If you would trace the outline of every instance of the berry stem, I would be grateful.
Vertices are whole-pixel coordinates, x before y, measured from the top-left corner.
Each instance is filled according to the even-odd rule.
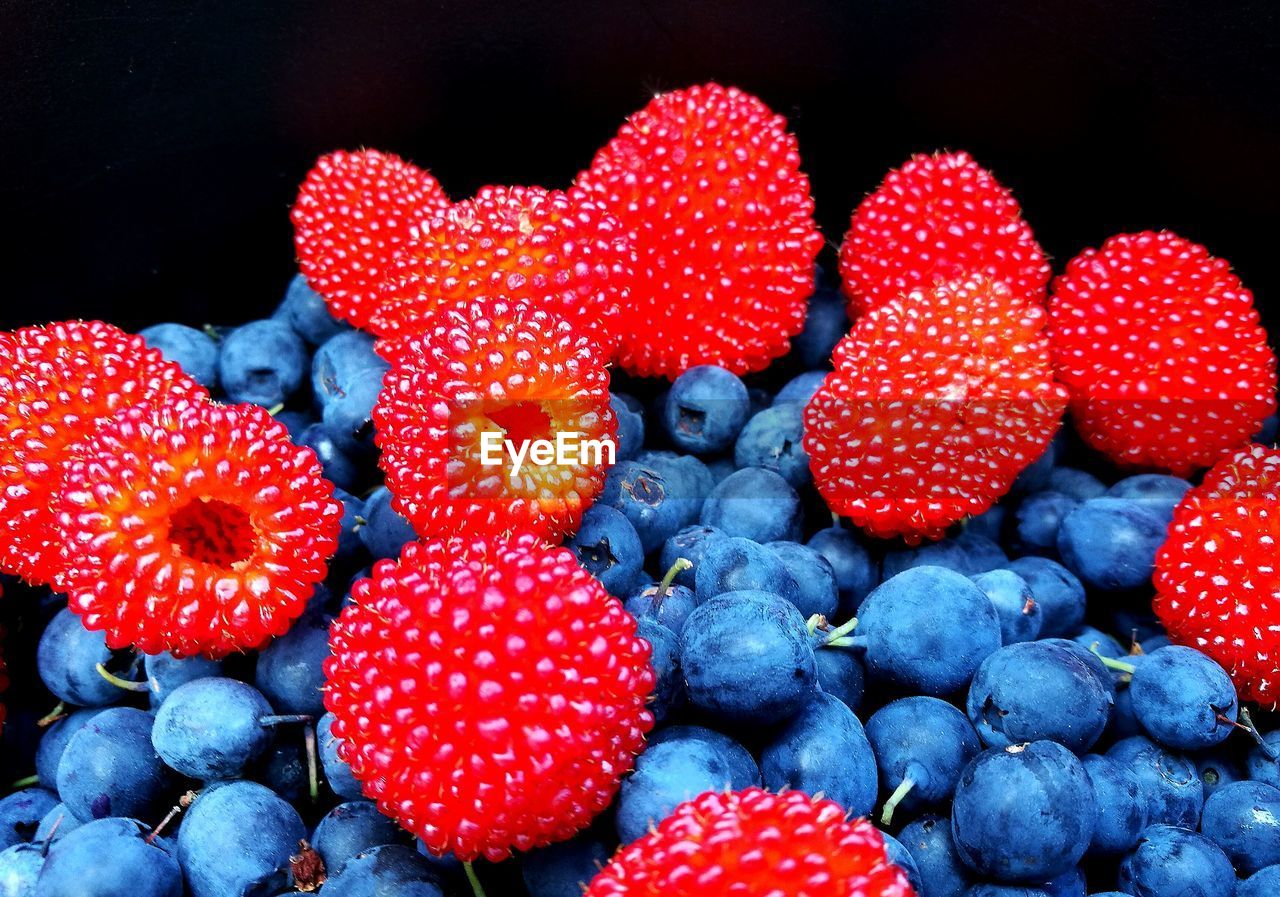
[[[290,714],[288,715],[271,715],[260,718],[259,723],[264,727],[271,727],[284,724],[307,723],[313,722],[313,716],[302,714]]]
[[[1250,711],[1246,707],[1241,707],[1238,715],[1243,724],[1243,728],[1249,733],[1267,758],[1273,762],[1277,761],[1277,754],[1275,750],[1263,737],[1252,720]]]
[[[194,802],[198,795],[197,791],[187,791],[156,826],[145,839],[145,843],[152,844],[172,821]]]
[[[283,411],[285,407],[284,403],[279,403],[268,409],[268,414],[273,417]]]
[[[53,824],[48,833],[41,846],[41,853],[42,857],[47,858],[50,849],[53,843],[57,832],[63,823],[66,814],[60,814]]]
[[[1102,663],[1106,668],[1127,674],[1131,677],[1136,671],[1136,666],[1134,664],[1108,657],[1100,653],[1098,646],[1099,643],[1095,642],[1090,646],[1090,650]]]
[[[113,685],[124,690],[132,692],[144,692],[148,691],[148,684],[143,682],[128,680],[108,671],[104,664],[100,662],[95,665],[95,669],[101,677]]]
[[[824,615],[815,613],[808,618],[806,622],[806,627],[808,632],[811,636],[815,635],[818,629],[826,627],[829,624]]]
[[[314,724],[307,724],[304,729],[304,742],[307,759],[309,795],[313,804],[318,801],[319,792],[318,755],[317,735]]]
[[[475,897],[486,897],[486,893],[479,880],[472,863],[468,861],[463,864],[466,875]]]
[[[894,812],[899,804],[910,792],[916,783],[910,776],[906,776],[886,801],[881,814],[881,824],[887,827],[891,824]]]
[[[858,618],[854,617],[845,623],[833,629],[825,636],[822,647],[853,647],[861,643],[855,641],[855,637],[851,636],[858,624]]]
[[[667,571],[660,582],[653,601],[655,611],[660,608],[662,602],[667,596],[674,580],[680,573],[693,567],[692,562],[685,558],[679,556]]]
[[[27,777],[19,779],[13,782],[11,786],[11,790],[18,790],[34,786],[40,783],[37,775],[32,775]]]
[[[67,707],[66,703],[60,701],[49,714],[37,721],[38,728],[46,728],[66,716]]]

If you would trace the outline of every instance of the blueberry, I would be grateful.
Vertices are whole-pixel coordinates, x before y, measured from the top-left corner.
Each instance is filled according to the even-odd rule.
[[[290,876],[290,859],[308,832],[295,809],[265,787],[254,782],[238,781],[206,788],[186,812],[177,836],[177,855],[186,879],[191,897],[255,897],[276,894],[286,889]]]
[[[909,882],[917,895],[924,895],[923,884],[920,871],[911,855],[903,844],[897,839],[882,830],[880,834],[884,843],[886,855],[890,863],[899,867],[906,875]]]
[[[166,359],[180,366],[193,380],[211,390],[217,387],[219,347],[208,334],[188,326],[176,323],[161,323],[147,328],[139,332],[149,346],[159,350]]]
[[[967,519],[964,524],[964,531],[976,533],[997,542],[1003,540],[1006,521],[1009,517],[1007,508],[997,503],[982,513]]]
[[[376,368],[358,372],[345,386],[341,393],[333,395],[323,406],[322,419],[324,429],[330,434],[339,449],[353,457],[369,457],[377,451],[374,442],[373,408],[382,390],[384,374]]]
[[[270,408],[283,403],[301,386],[309,356],[301,338],[286,324],[270,319],[250,322],[235,329],[223,341],[219,355],[218,378],[227,397],[231,402],[249,402]]]
[[[762,751],[760,768],[765,787],[772,790],[791,788],[814,794],[820,793],[833,800],[852,815],[865,816],[871,812],[877,796],[877,770],[876,759],[863,727],[852,710],[837,698],[820,693],[813,696]]]
[[[1138,720],[1155,740],[1173,749],[1196,750],[1211,747],[1223,741],[1231,732],[1238,710],[1235,688],[1226,672],[1213,660],[1193,648],[1170,645],[1145,656],[1134,671],[1130,690]]]
[[[993,570],[973,576],[974,583],[986,594],[996,611],[1000,623],[1002,644],[1007,646],[1016,643],[1033,641],[1039,635],[1043,620],[1043,611],[1034,599],[1031,588],[1026,581],[1011,570]]]
[[[864,695],[866,674],[861,661],[854,650],[820,650],[815,652],[815,665],[818,685],[823,692],[837,698],[843,702],[852,710],[858,711]]]
[[[715,486],[707,497],[702,509],[700,522],[720,529],[727,535],[744,537],[763,543],[792,538],[799,525],[801,506],[795,490],[777,473],[762,468],[748,467],[739,470]]]
[[[678,727],[668,731],[664,740],[650,743],[646,751],[638,756],[634,772],[621,783],[615,821],[619,837],[623,843],[629,843],[647,833],[648,829],[668,816],[677,805],[710,790],[739,789],[760,784],[759,772],[747,750],[726,737],[711,738],[704,735],[707,730]]]
[[[839,597],[834,571],[829,561],[814,549],[796,542],[778,541],[766,545],[780,560],[796,584],[795,593],[783,596],[790,598],[806,619],[816,614],[829,618],[835,618],[839,604]]]
[[[1244,881],[1240,882],[1237,890],[1236,897],[1273,897],[1280,892],[1280,865],[1273,865],[1257,872]]]
[[[969,886],[971,873],[961,861],[953,839],[950,825],[945,818],[929,815],[916,820],[904,827],[898,834],[898,838],[909,853],[917,867],[922,886],[919,890],[920,897],[959,897]]]
[[[265,785],[288,802],[298,804],[310,795],[310,762],[304,740],[305,736],[294,727],[280,727],[275,732],[271,742],[266,749],[249,767],[245,778]]]
[[[1117,481],[1106,493],[1108,497],[1133,500],[1145,506],[1156,514],[1167,526],[1172,518],[1174,509],[1191,487],[1190,483],[1182,478],[1159,474],[1140,474]]]
[[[1249,778],[1280,788],[1280,728],[1263,735],[1264,745],[1253,746],[1247,757],[1247,766]]]
[[[110,665],[113,655],[106,645],[105,634],[99,631],[92,632],[85,629],[76,615],[65,608],[56,614],[46,627],[39,641],[37,652],[37,664],[40,677],[49,691],[64,702],[81,707],[99,707],[119,702],[127,693],[101,676],[96,669],[97,664]]]
[[[674,633],[678,633],[697,603],[695,593],[689,587],[674,584],[675,579],[683,568],[682,559],[677,559],[660,582],[648,584],[637,590],[623,603],[625,607],[636,619],[649,618],[663,625]]]
[[[355,779],[348,764],[340,758],[338,750],[342,740],[333,735],[331,730],[334,720],[333,714],[326,714],[317,722],[316,729],[317,743],[324,776],[329,788],[339,797],[345,800],[358,800],[364,797],[360,783]]]
[[[1089,849],[1089,854],[1105,856],[1127,853],[1135,847],[1139,837],[1150,821],[1149,803],[1132,768],[1105,756],[1092,754],[1082,758],[1082,763],[1092,785],[1098,813]]]
[[[952,813],[952,832],[959,855],[970,868],[984,876],[1001,881],[1045,881],[1074,868],[1088,847],[1098,813],[1090,780],[1079,760],[1066,747],[1045,740],[1005,748],[989,750],[977,756],[962,772],[955,791]]]
[[[1169,825],[1157,824],[1145,830],[1137,847],[1119,866],[1119,887],[1123,893],[1155,897],[1233,897],[1236,891],[1236,877],[1230,861],[1219,847],[1202,835]]]
[[[773,399],[773,406],[792,405],[797,406],[802,409],[822,385],[828,372],[823,370],[812,370],[801,374],[792,379],[780,389]]]
[[[260,652],[255,673],[255,685],[276,712],[290,714],[305,714],[317,717],[324,713],[323,689],[325,682],[323,665],[329,654],[329,618],[319,613],[308,613],[295,622],[286,634],[278,638]]]
[[[980,571],[973,566],[971,555],[955,539],[944,539],[912,548],[901,548],[886,552],[882,560],[882,576],[885,581],[907,570],[928,566],[948,569],[966,576],[977,575]]]
[[[663,722],[684,700],[684,687],[680,665],[680,638],[671,629],[651,618],[641,618],[637,625],[637,634],[650,643],[652,651],[650,662],[656,678],[650,708],[657,722]]]
[[[674,381],[664,407],[663,421],[672,442],[681,450],[699,454],[715,454],[729,448],[747,420],[749,399],[746,387],[737,376],[722,368],[710,365],[700,365],[689,368]]]
[[[361,466],[340,447],[329,429],[322,424],[309,424],[294,441],[299,446],[309,448],[314,452],[322,467],[324,476],[342,490],[357,489],[362,479]]]
[[[897,807],[912,811],[922,806],[940,803],[950,798],[962,770],[981,749],[977,735],[966,717],[953,706],[937,698],[920,696],[903,698],[887,704],[871,716],[867,723],[866,732],[878,765],[880,782],[885,792],[891,795],[880,820],[889,826]]]
[[[1043,620],[1040,634],[1041,638],[1072,634],[1078,630],[1083,621],[1086,607],[1085,589],[1076,576],[1056,561],[1039,557],[1021,557],[1009,563],[1008,568],[1023,578],[1031,588],[1033,597],[1043,612]]]
[[[864,599],[857,615],[856,642],[865,648],[865,663],[871,676],[927,695],[944,696],[966,686],[983,660],[1000,647],[1000,624],[994,608],[985,594],[964,575],[938,567],[926,566],[911,569],[882,583]]]
[[[311,379],[314,396],[321,408],[335,398],[343,395],[357,377],[364,372],[373,370],[385,373],[390,365],[375,353],[375,337],[360,331],[348,330],[333,336],[317,349],[311,363]]]
[[[1206,800],[1220,788],[1233,782],[1242,780],[1246,777],[1242,765],[1224,745],[1222,748],[1198,752],[1193,759],[1199,773]]]
[[[695,592],[700,603],[721,594],[744,590],[761,590],[789,598],[798,594],[798,585],[778,553],[746,538],[724,537],[714,540],[705,551],[695,570]]]
[[[408,838],[395,822],[380,812],[376,804],[370,801],[353,801],[340,804],[328,812],[317,825],[311,839],[312,848],[319,853],[331,875],[339,873],[346,862],[362,852],[381,845],[407,843]]]
[[[1130,652],[1113,637],[1092,626],[1085,625],[1070,639],[1091,653],[1096,652],[1107,658],[1124,661],[1130,658]],[[1126,675],[1112,668],[1112,673],[1117,673],[1121,676]]]
[[[612,853],[610,846],[588,831],[566,841],[536,850],[525,856],[522,869],[524,881],[531,897],[582,897],[587,885],[607,863]]]
[[[804,326],[800,334],[793,338],[791,353],[806,368],[815,368],[829,363],[835,346],[848,331],[851,325],[843,295],[836,288],[819,286],[808,301]]]
[[[1086,584],[1102,591],[1120,591],[1138,588],[1150,581],[1154,567],[1155,554],[1166,538],[1166,523],[1145,505],[1133,500],[1103,497],[1087,500],[1065,518],[1059,531],[1058,548],[1064,564]]]
[[[151,707],[156,710],[176,688],[188,682],[203,678],[223,675],[224,663],[219,660],[213,660],[198,656],[187,658],[177,658],[167,652],[144,656],[144,670],[147,682]]]
[[[76,711],[54,722],[45,732],[39,743],[35,757],[35,765],[38,780],[49,788],[55,787],[58,766],[67,744],[71,737],[102,711],[99,707]]]
[[[285,426],[291,439],[296,443],[303,433],[313,422],[312,416],[306,412],[285,409],[273,414],[274,419]]]
[[[615,442],[615,462],[632,459],[640,452],[645,440],[645,422],[642,412],[627,402],[628,397],[617,394],[610,394],[610,405],[617,423]]]
[[[37,844],[50,843],[60,839],[70,832],[84,824],[74,816],[65,804],[59,803],[48,812],[42,819],[31,842]],[[5,893],[0,886],[0,896]]]
[[[15,844],[28,842],[32,840],[44,816],[59,804],[58,796],[50,790],[42,788],[27,788],[0,798],[0,849],[7,848]]]
[[[1219,846],[1242,874],[1252,874],[1265,867],[1280,864],[1280,790],[1261,782],[1240,781],[1219,787],[1205,802],[1201,819],[1201,832]]]
[[[640,538],[643,550],[647,554],[657,549],[668,538],[694,521],[710,486],[710,474],[703,469],[706,480],[696,471],[668,461],[659,465],[638,460],[621,461],[610,470],[596,506],[606,505],[621,511],[631,522]]]
[[[1088,648],[1076,641],[1060,638],[1041,639],[1039,643],[1053,645],[1069,652],[1086,664],[1093,673],[1095,677],[1113,697],[1117,694],[1116,686],[1119,681],[1115,672],[1109,669],[1103,664],[1101,659]]]
[[[315,346],[320,345],[339,333],[349,329],[349,325],[337,320],[330,314],[324,298],[309,287],[303,275],[299,274],[292,278],[282,301],[273,314],[273,318],[283,321],[308,343]]]
[[[1048,475],[1048,480],[1044,488],[1055,491],[1082,502],[1105,495],[1108,489],[1100,480],[1085,471],[1069,467],[1055,467]]]
[[[0,851],[0,897],[34,897],[38,875],[45,863],[46,857],[44,847],[40,845],[21,843]]]
[[[833,526],[817,531],[807,542],[808,546],[822,554],[832,566],[841,600],[841,606],[851,613],[866,596],[879,582],[877,566],[866,548],[853,533],[839,526]]]
[[[1151,824],[1160,823],[1194,829],[1198,827],[1204,801],[1203,788],[1195,765],[1185,756],[1168,751],[1143,736],[1133,736],[1114,743],[1106,752],[1106,756],[1117,762],[1128,766],[1134,773],[1148,806]]]
[[[1280,415],[1272,414],[1263,420],[1261,427],[1254,436],[1252,441],[1258,443],[1267,444],[1276,442],[1277,434],[1280,433]]]
[[[359,530],[360,539],[374,559],[398,557],[404,544],[416,540],[416,534],[409,522],[392,507],[390,491],[384,486],[375,490],[365,501],[363,517],[364,521]]]
[[[724,480],[738,469],[732,458],[726,456],[717,458],[709,459],[705,462],[707,469],[711,476],[711,482],[712,488]]]
[[[101,712],[70,739],[58,767],[57,782],[60,797],[72,814],[81,822],[112,816],[150,818],[166,801],[173,778],[151,745],[153,717],[148,713],[137,709],[122,707]]]
[[[984,744],[989,747],[1004,747],[1028,741],[1052,740],[1077,753],[1085,752],[1096,743],[1107,725],[1113,698],[1110,691],[1099,681],[1093,670],[1074,653],[1049,642],[1021,642],[1001,648],[985,659],[975,675],[967,696],[966,711]]]
[[[694,705],[721,718],[744,723],[774,723],[784,721],[796,713],[816,693],[816,670],[810,638],[804,619],[792,604],[773,594],[760,591],[738,591],[722,594],[705,601],[691,614],[682,630],[680,664],[685,676],[689,699]]]
[[[1004,550],[994,540],[971,529],[964,529],[953,539],[969,557],[970,568],[976,574],[1006,567],[1010,559]]]
[[[326,897],[380,897],[394,895],[398,897],[443,897],[437,871],[426,858],[411,848],[399,845],[382,845],[361,853],[346,863],[337,874],[329,877],[323,888]]]
[[[964,893],[964,897],[1052,897],[1048,891],[1042,888],[1018,884],[1004,884],[981,883],[970,886]]]
[[[627,595],[641,575],[645,553],[635,528],[623,513],[607,505],[595,504],[584,513],[579,531],[565,544],[577,557],[580,564],[597,578],[611,594],[621,597]]]
[[[1015,513],[1018,544],[1025,553],[1052,556],[1057,554],[1058,536],[1063,520],[1081,504],[1078,500],[1054,491],[1042,491],[1028,496],[1018,507]]]
[[[264,752],[271,739],[271,730],[262,722],[273,714],[271,706],[258,690],[240,681],[221,677],[211,677],[186,683],[173,691],[161,706],[156,715],[152,739],[155,749],[166,764],[183,775],[203,781],[214,781],[238,777],[249,763]]]
[[[810,482],[812,477],[807,456],[802,446],[803,434],[802,406],[794,403],[782,403],[766,409],[753,416],[742,430],[734,446],[734,463],[739,468],[756,467],[771,470],[779,474],[794,488],[799,488]]]
[[[160,839],[148,844],[149,830],[137,821],[123,818],[106,818],[83,825],[52,845],[38,879],[35,893],[42,897],[181,897],[184,893],[182,872],[177,861]]]

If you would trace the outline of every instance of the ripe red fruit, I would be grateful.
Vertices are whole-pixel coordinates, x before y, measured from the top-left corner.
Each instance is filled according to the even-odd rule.
[[[947,527],[968,515],[981,513],[1006,492],[1019,472],[1041,455],[1057,429],[1066,394],[1052,379],[1043,308],[1016,298],[1002,282],[971,280],[909,293],[863,315],[833,352],[834,369],[805,409],[804,444],[817,487],[832,509],[878,537],[903,536],[909,544],[941,537]]]
[[[321,157],[302,184],[291,214],[300,269],[311,287],[325,297],[332,314],[362,328],[366,326],[380,286],[392,261],[411,236],[410,229],[417,218],[448,207],[448,199],[432,175],[395,155],[372,150],[351,152],[337,151]]]
[[[255,648],[284,633],[303,610],[315,584],[324,578],[327,560],[334,550],[342,509],[312,450],[292,445],[285,427],[258,406],[177,403],[125,410],[99,432],[67,467],[58,503],[63,567],[55,584],[87,629],[104,631],[110,648],[133,645],[145,653],[201,654],[216,658],[237,650]]]
[[[634,252],[620,222],[579,189],[563,192],[534,187],[485,187],[474,197],[420,219],[412,239],[391,266],[370,319],[370,329],[381,335],[411,334],[422,329],[424,319],[443,303],[479,297],[522,299],[560,314],[598,342],[607,359],[617,346],[619,313],[628,303],[628,286],[633,276]]]
[[[736,89],[709,84],[663,94],[631,117],[577,181],[622,221],[632,236],[638,258],[629,302],[622,310],[620,365],[633,374],[675,377],[693,365],[717,364],[737,374],[758,370],[787,351],[790,337],[802,330],[807,300],[814,290],[814,260],[823,242],[814,222],[808,178],[800,171],[798,146],[783,120],[755,97]]]
[[[602,489],[610,455],[588,451],[593,441],[613,441],[617,427],[609,402],[609,375],[597,346],[569,322],[526,301],[480,299],[440,309],[424,332],[401,343],[382,343],[380,349],[394,363],[374,410],[375,438],[394,504],[421,535],[487,535],[526,529],[554,539],[576,530],[582,514]],[[566,441],[565,463],[535,459],[531,440]],[[515,465],[506,449],[485,442],[499,437],[528,452],[517,477],[511,478]]]
[[[588,886],[584,897],[735,897],[751,895],[774,897],[911,897],[914,893],[902,869],[888,861],[882,835],[864,819],[848,821],[844,810],[834,802],[795,791],[771,792],[751,788],[738,792],[709,792],[680,805],[648,835],[622,848]]]
[[[1042,304],[1051,271],[1011,192],[964,152],[913,155],[901,168],[891,171],[877,190],[867,196],[855,210],[840,252],[840,271],[852,318],[916,289],[927,290],[936,284],[977,275],[1006,282],[1016,297]]]
[[[1114,235],[1099,250],[1087,249],[1071,261],[1054,284],[1050,307],[1050,332],[1057,375],[1070,391],[1072,415],[1084,440],[1120,465],[1162,469],[1183,477],[1247,443],[1275,409],[1276,363],[1250,294],[1223,259],[1215,258],[1203,247],[1169,232]]]
[[[1274,708],[1280,697],[1280,574],[1274,562],[1275,547],[1280,540],[1280,451],[1254,444],[1220,460],[1206,474],[1203,483],[1189,491],[1175,509],[1167,540],[1156,556],[1154,607],[1173,641],[1196,648],[1220,663],[1231,675],[1242,698]]]
[[[636,635],[636,622],[564,548],[550,548],[528,533],[487,539],[430,540],[406,545],[398,562],[384,560],[352,588],[353,602],[331,627],[325,705],[335,716],[333,735],[343,740],[338,750],[369,797],[438,856],[450,851],[465,862],[481,856],[493,860],[572,836],[607,807],[654,722],[646,704],[654,684],[647,643]]]
[[[52,501],[58,487],[61,467],[77,441],[93,436],[121,408],[144,402],[162,402],[172,398],[206,399],[208,392],[139,338],[100,321],[67,321],[0,334],[0,485],[0,570],[17,574],[36,585],[50,582],[58,567],[58,538]]]

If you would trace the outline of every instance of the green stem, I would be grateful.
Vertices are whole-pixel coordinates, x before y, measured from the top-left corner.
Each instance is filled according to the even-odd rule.
[[[268,409],[268,414],[273,417],[283,411],[285,407],[285,403],[280,403],[275,405]]]
[[[816,634],[818,628],[825,626],[828,623],[824,615],[815,613],[808,618],[806,622],[806,627],[808,632],[811,636]]]
[[[136,692],[145,692],[149,690],[149,685],[145,682],[134,681],[125,679],[107,670],[104,664],[100,662],[95,665],[96,670],[102,678],[119,688],[127,691]]]
[[[308,724],[304,731],[304,740],[307,757],[309,793],[313,805],[318,799],[319,793],[318,756],[317,734],[314,725]]]
[[[693,568],[693,563],[686,558],[678,557],[673,563],[660,582],[657,590],[654,603],[658,604],[666,597],[673,582],[680,573]]]
[[[49,726],[63,718],[67,715],[67,707],[66,703],[60,701],[51,712],[36,722],[39,728],[45,728]]]
[[[906,776],[886,801],[882,810],[881,819],[882,825],[888,827],[891,823],[894,812],[899,804],[909,793],[916,784],[912,778]]]
[[[18,790],[31,787],[39,784],[39,777],[36,775],[32,775],[13,782],[11,786],[12,790]]]
[[[1136,665],[1102,655],[1098,649],[1098,643],[1096,642],[1090,646],[1090,650],[1102,663],[1107,668],[1132,676],[1136,671]]]
[[[271,715],[260,718],[259,723],[264,727],[271,727],[283,724],[308,723],[313,722],[313,716],[302,714],[291,714],[289,715]]]
[[[858,624],[857,618],[853,617],[844,624],[831,630],[824,639],[824,646],[847,647],[852,643],[846,643],[846,637],[850,635],[856,628]]]
[[[479,880],[472,863],[468,861],[463,864],[467,879],[470,884],[475,897],[486,897],[486,893]]]

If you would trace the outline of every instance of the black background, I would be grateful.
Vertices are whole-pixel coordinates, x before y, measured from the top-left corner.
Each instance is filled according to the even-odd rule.
[[[6,325],[67,316],[97,316],[135,328],[159,320],[230,322],[269,314],[293,270],[288,208],[297,185],[316,156],[337,147],[372,146],[398,152],[431,169],[456,199],[487,182],[564,186],[651,92],[715,78],[754,91],[792,121],[817,197],[820,221],[830,242],[837,242],[858,199],[913,151],[967,148],[1015,190],[1037,234],[1058,263],[1116,231],[1171,227],[1232,261],[1274,324],[1280,316],[1280,280],[1274,250],[1280,201],[1276,14],[1272,4],[1081,0],[1068,3],[762,0],[732,4],[639,0],[624,3],[502,2],[239,3],[192,0],[5,0],[0,7],[0,315]]]

